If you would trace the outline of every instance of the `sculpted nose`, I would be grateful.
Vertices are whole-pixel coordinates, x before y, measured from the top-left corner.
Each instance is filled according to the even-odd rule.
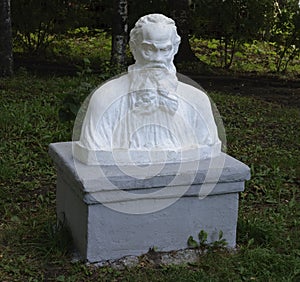
[[[161,62],[164,58],[164,57],[161,51],[157,50],[153,55],[152,60],[154,62]]]

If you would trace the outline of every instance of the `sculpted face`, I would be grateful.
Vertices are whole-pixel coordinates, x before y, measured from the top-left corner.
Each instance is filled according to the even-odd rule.
[[[158,24],[148,24],[143,27],[141,31],[141,38],[140,42],[138,42],[134,52],[134,56],[136,60],[136,64],[140,67],[159,68],[163,67],[169,69],[173,61],[174,55],[174,47],[172,42],[173,30],[170,26]]]

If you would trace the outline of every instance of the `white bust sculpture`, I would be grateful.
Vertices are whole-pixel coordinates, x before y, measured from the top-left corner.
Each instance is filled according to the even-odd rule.
[[[74,142],[73,151],[75,158],[87,164],[122,164],[135,163],[142,164],[199,160],[217,156],[221,150],[221,145],[211,107],[210,100],[204,92],[188,84],[178,81],[175,67],[173,63],[174,56],[177,52],[180,41],[174,21],[160,14],[150,14],[139,19],[130,33],[130,49],[136,61],[134,65],[129,66],[127,73],[103,84],[92,95],[83,122],[79,141]]]

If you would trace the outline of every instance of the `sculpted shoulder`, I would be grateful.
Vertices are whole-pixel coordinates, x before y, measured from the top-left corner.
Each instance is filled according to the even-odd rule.
[[[101,85],[94,91],[90,100],[90,105],[105,105],[119,98],[123,95],[127,95],[129,87],[129,83],[128,74],[126,73],[120,76],[121,77],[114,78],[108,81]]]

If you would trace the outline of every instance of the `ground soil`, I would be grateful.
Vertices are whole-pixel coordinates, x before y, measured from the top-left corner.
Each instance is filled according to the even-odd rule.
[[[256,98],[290,107],[300,108],[300,79],[287,80],[273,77],[249,76],[189,76],[196,81],[207,91],[220,91],[238,95],[243,95],[252,96]]]
[[[300,77],[293,79],[285,79],[272,76],[264,76],[252,74],[237,75],[228,73],[230,74],[214,75],[201,75],[185,74],[197,82],[207,91],[219,91],[226,92],[231,94],[253,96],[256,98],[271,102],[277,103],[283,106],[300,108]],[[33,58],[26,59],[20,57],[16,57],[16,63],[15,61],[16,68],[24,67],[30,71],[41,74],[62,75],[76,75],[76,71],[79,71],[74,66],[65,64],[63,66],[59,63],[41,61],[32,59]]]

